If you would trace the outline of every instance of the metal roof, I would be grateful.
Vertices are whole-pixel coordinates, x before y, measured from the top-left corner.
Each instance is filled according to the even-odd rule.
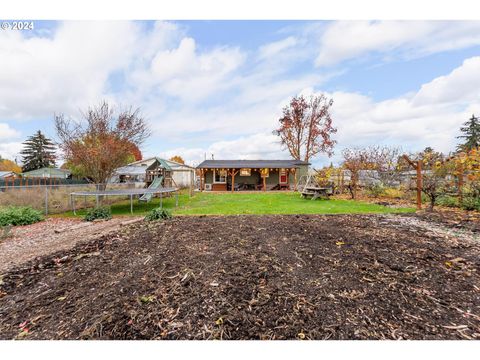
[[[11,171],[0,171],[0,178],[3,177],[13,175],[15,175],[15,173]]]
[[[197,166],[197,168],[299,168],[300,166],[309,165],[309,163],[304,161],[298,160],[206,160]]]
[[[131,166],[127,165],[116,169],[115,172],[118,175],[143,175],[145,174],[146,166]]]
[[[71,174],[71,171],[64,169],[43,167],[45,168],[42,168],[25,172],[22,173],[22,176],[26,177],[30,176],[43,175],[50,175],[50,176],[54,175],[58,175],[63,177],[67,176]]]
[[[175,171],[177,169],[183,169],[185,168],[190,169],[194,169],[194,168],[190,166],[185,164],[181,164],[173,161],[164,159],[157,157],[153,157],[149,158],[133,162],[127,165],[128,166],[134,166],[136,167],[143,166],[144,168],[149,167],[155,163],[157,161],[161,166],[167,170],[171,170]]]

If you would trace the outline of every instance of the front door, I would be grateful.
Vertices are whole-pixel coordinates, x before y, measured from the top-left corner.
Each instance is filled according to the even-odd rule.
[[[279,183],[282,184],[287,184],[288,180],[286,169],[280,169],[279,176]]]

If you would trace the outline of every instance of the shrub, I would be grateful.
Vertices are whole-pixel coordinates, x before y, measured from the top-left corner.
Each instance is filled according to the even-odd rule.
[[[5,226],[12,225],[12,226],[32,224],[43,220],[43,216],[41,211],[36,210],[30,207],[17,207],[11,206],[0,210],[0,226]]]
[[[145,218],[145,220],[149,221],[164,220],[172,218],[172,215],[170,211],[162,208],[157,208],[150,211]]]
[[[102,206],[101,207],[97,207],[93,209],[87,211],[87,212],[84,219],[86,221],[93,221],[99,219],[105,219],[107,220],[112,218],[111,211],[111,207]]]
[[[456,198],[452,196],[447,195],[443,195],[437,199],[435,203],[440,206],[451,207],[458,207],[458,202]]]
[[[12,236],[11,232],[11,225],[6,225],[8,226],[1,226],[0,229],[0,241],[8,238]]]
[[[480,211],[480,198],[471,196],[466,196],[468,197],[464,197],[462,202],[461,206],[464,210],[473,211],[471,210],[476,210]]]
[[[404,196],[404,192],[402,189],[398,188],[385,188],[384,191],[384,196],[388,198],[395,199],[402,199]]]
[[[379,197],[384,194],[385,190],[385,187],[380,183],[376,183],[368,186],[367,186],[366,190],[367,196],[375,198]]]

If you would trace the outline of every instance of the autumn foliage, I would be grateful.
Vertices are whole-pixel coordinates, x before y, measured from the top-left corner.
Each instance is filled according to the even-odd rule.
[[[143,159],[143,156],[139,148],[136,144],[132,143],[130,144],[131,148],[130,152],[133,157],[134,161],[139,161]]]
[[[181,164],[185,164],[185,163],[184,159],[180,156],[178,155],[176,155],[172,157],[171,156],[170,161],[173,161]]]
[[[308,161],[316,155],[320,153],[327,153],[330,157],[333,153],[333,148],[336,142],[331,137],[336,131],[332,124],[332,119],[330,113],[330,108],[333,104],[333,100],[327,98],[322,94],[317,96],[312,96],[307,99],[302,96],[293,97],[289,105],[284,108],[282,117],[279,119],[280,127],[274,131],[274,134],[280,137],[282,146],[286,147],[293,159]]]
[[[104,102],[98,106],[90,109],[84,114],[86,123],[77,123],[67,119],[62,115],[55,116],[55,122],[57,133],[61,141],[60,146],[64,153],[66,161],[75,166],[81,168],[84,175],[99,184],[105,184],[113,174],[116,168],[123,166],[130,160],[133,152],[138,149],[137,157],[139,152],[138,147],[150,134],[149,130],[144,119],[140,116],[139,109],[133,111],[129,109],[122,111],[116,115],[114,110],[108,103]]]
[[[10,160],[6,159],[1,159],[0,157],[0,171],[10,171],[16,173],[21,173],[22,171],[22,169],[14,162]]]

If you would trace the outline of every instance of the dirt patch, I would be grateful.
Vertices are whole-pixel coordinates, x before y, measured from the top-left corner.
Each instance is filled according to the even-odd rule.
[[[96,222],[86,222],[79,219],[48,218],[44,221],[31,225],[15,227],[11,229],[11,236],[0,241],[0,272],[4,272],[13,267],[35,258],[53,253],[62,250],[66,250],[71,248],[81,241],[87,241],[100,236],[116,229],[129,219],[119,217],[108,221]]]
[[[144,223],[125,227],[120,231],[77,246],[73,249],[35,260],[3,275],[0,287],[0,338],[50,339],[480,339],[480,247],[474,242],[458,242],[440,234],[428,234],[421,228],[404,222],[403,217],[378,215],[296,216],[278,216],[181,217],[161,223]]]

